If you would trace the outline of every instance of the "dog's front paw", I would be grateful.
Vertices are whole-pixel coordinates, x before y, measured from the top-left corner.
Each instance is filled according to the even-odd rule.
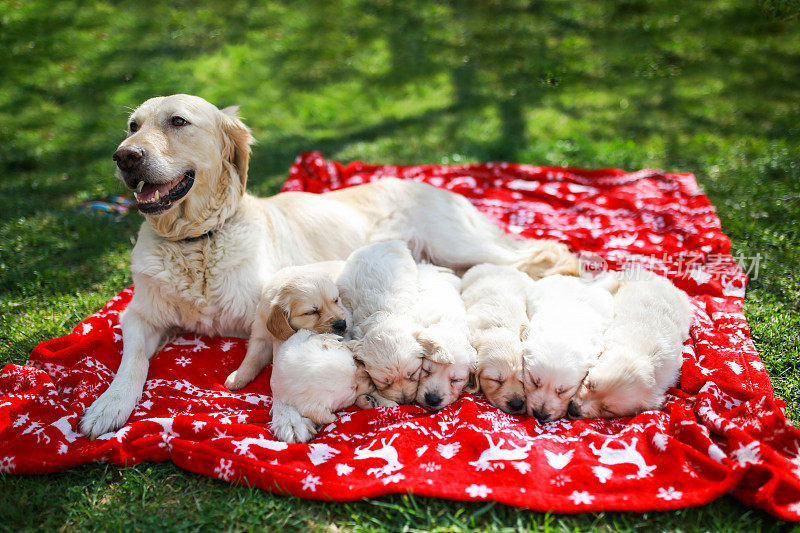
[[[106,433],[120,428],[127,420],[133,411],[138,400],[135,394],[125,391],[109,388],[87,409],[79,423],[79,430],[90,439],[94,439]]]
[[[238,370],[236,370],[229,374],[229,375],[226,379],[224,384],[226,388],[232,391],[240,390],[246,386],[249,382],[246,380],[244,378]]]
[[[312,420],[302,417],[296,420],[273,421],[271,429],[276,439],[285,442],[289,442],[304,443],[309,441],[315,437],[317,433],[316,426]]]

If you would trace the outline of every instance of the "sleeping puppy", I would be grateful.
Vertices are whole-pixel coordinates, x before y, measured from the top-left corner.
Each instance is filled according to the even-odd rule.
[[[277,349],[270,383],[273,397],[271,430],[277,439],[286,442],[308,442],[316,433],[318,427],[336,421],[335,412],[354,404],[360,396],[366,395],[373,390],[373,385],[363,366],[355,361],[353,354],[338,335],[314,333],[304,328],[294,334]]]
[[[424,350],[424,357],[418,390],[415,402],[430,410],[438,410],[446,407],[456,401],[467,383],[476,361],[476,350],[470,345],[470,337],[466,321],[466,311],[460,295],[461,280],[449,269],[429,264],[418,264],[420,296],[416,306],[418,318],[423,328],[417,337]]]
[[[533,311],[530,302],[530,291],[533,282],[530,277],[510,267],[490,264],[482,264],[469,269],[464,275],[462,281],[462,296],[467,312],[467,321],[473,347],[477,350],[477,365],[473,383],[467,388],[468,392],[482,391],[492,405],[510,414],[523,414],[526,406],[523,379],[523,354],[522,339],[527,336],[529,313]]]
[[[358,359],[364,363],[380,394],[392,401],[405,404],[413,402],[416,397],[424,350],[417,337],[421,326],[412,316],[414,307],[419,295],[417,267],[406,244],[398,240],[392,240],[365,246],[358,249],[349,256],[337,281],[344,305],[351,310],[353,319],[352,337],[356,339],[349,344]]]
[[[526,395],[527,412],[541,422],[556,420],[566,415],[570,398],[575,394],[589,369],[597,360],[603,345],[603,335],[613,316],[613,298],[605,281],[588,282],[571,276],[554,275],[534,282],[532,292],[533,315],[530,322],[528,339],[524,343],[524,379]],[[612,277],[611,288],[616,287]]]
[[[263,287],[253,321],[246,355],[238,369],[231,373],[224,384],[229,390],[239,390],[252,381],[272,360],[273,350],[301,328],[318,333],[333,333],[343,336],[350,322],[348,312],[339,299],[339,291],[333,279],[344,266],[344,261],[328,261],[301,266],[283,268]]]
[[[602,418],[631,416],[647,410],[660,409],[664,403],[666,390],[677,384],[681,368],[683,344],[688,335],[692,312],[688,297],[665,278],[646,272],[643,279],[636,281],[623,281],[614,298],[614,318],[604,337],[605,348],[597,363],[589,372],[578,392],[569,405],[570,417]]]

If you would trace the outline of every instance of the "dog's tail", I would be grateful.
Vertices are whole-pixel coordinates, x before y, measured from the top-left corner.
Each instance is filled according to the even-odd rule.
[[[531,278],[536,279],[555,274],[559,274],[576,276],[580,275],[580,267],[578,257],[570,251],[566,245],[554,240],[539,239],[541,240],[527,240],[513,241],[513,245],[517,250],[519,259],[511,265],[519,270],[528,274]]]

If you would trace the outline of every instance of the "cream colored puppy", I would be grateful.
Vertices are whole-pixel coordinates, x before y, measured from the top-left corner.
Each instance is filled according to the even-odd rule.
[[[614,318],[604,337],[605,348],[569,406],[569,414],[573,417],[601,418],[631,416],[644,411],[662,408],[667,389],[677,385],[681,367],[683,344],[689,333],[692,311],[688,296],[665,278],[644,272],[641,280],[623,281],[614,298]]]
[[[398,240],[392,240],[361,247],[350,255],[337,281],[343,302],[352,313],[353,323],[351,348],[365,365],[380,394],[390,400],[400,403],[412,403],[416,396],[423,358],[424,350],[417,337],[421,327],[413,315],[414,306],[419,296],[418,275],[417,267],[406,244]]]
[[[555,275],[533,282],[532,303],[534,310],[529,327],[528,337],[524,342],[524,379],[528,414],[543,422],[559,419],[567,414],[568,405],[590,368],[596,361],[603,347],[603,335],[613,316],[613,298],[604,281],[588,282],[572,276]]]
[[[438,410],[446,407],[456,401],[466,385],[476,362],[476,351],[471,345],[466,319],[466,310],[460,295],[461,281],[450,269],[424,263],[418,265],[420,294],[416,307],[416,314],[423,328],[417,337],[425,352],[418,389],[415,402],[430,410]]]
[[[522,339],[527,337],[527,328],[531,313],[530,292],[533,281],[530,277],[508,266],[482,264],[469,269],[464,275],[462,281],[462,296],[467,312],[467,321],[473,345],[477,351],[477,364],[473,385],[467,388],[468,392],[482,391],[491,404],[510,414],[520,414],[525,412],[525,394],[523,382],[523,352]]]
[[[308,442],[316,433],[318,427],[336,421],[335,412],[353,405],[359,397],[370,393],[374,386],[363,366],[356,362],[353,354],[339,336],[330,334],[318,334],[302,328],[279,346],[276,352],[270,383],[273,397],[271,430],[277,439],[286,442]]]
[[[540,240],[513,240],[487,219],[463,196],[410,180],[387,179],[322,194],[287,192],[263,200],[245,193],[252,136],[233,108],[219,109],[200,97],[180,94],[149,99],[130,114],[127,135],[114,154],[118,176],[129,189],[136,190],[144,220],[131,256],[131,273],[136,290],[120,321],[123,339],[122,359],[111,384],[86,410],[79,424],[80,431],[92,438],[123,426],[139,400],[148,372],[149,360],[175,329],[203,335],[248,337],[264,284],[282,267],[346,258],[354,249],[375,241],[374,233],[413,243],[416,259],[435,258],[435,263],[459,270],[484,262],[515,265],[535,277],[557,272],[577,273],[577,258],[560,242]]]
[[[281,269],[264,285],[252,325],[246,355],[238,369],[231,373],[224,384],[229,390],[238,390],[250,383],[272,360],[273,350],[277,350],[280,342],[285,341],[297,331],[303,329],[318,333],[332,333],[343,336],[350,322],[348,310],[340,303],[338,287],[333,280],[344,266],[344,261],[329,261]]]

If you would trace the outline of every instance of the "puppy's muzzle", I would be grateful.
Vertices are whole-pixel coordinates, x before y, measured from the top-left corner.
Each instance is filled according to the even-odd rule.
[[[129,172],[137,169],[140,165],[145,156],[145,152],[143,148],[133,145],[126,145],[118,148],[112,157],[121,171]]]
[[[339,319],[332,323],[331,327],[333,332],[340,335],[346,331],[347,325],[346,321],[343,319]]]
[[[424,400],[425,406],[431,409],[437,409],[441,405],[443,398],[439,394],[432,392],[426,392],[424,395]]]
[[[532,409],[532,413],[531,414],[541,423],[547,422],[550,418],[550,414],[547,413],[542,410],[540,410]]]
[[[573,419],[577,419],[582,418],[580,411],[576,405],[573,401],[570,401],[568,405],[567,413],[569,417]]]
[[[522,413],[525,407],[525,402],[522,398],[514,397],[506,402],[506,406],[509,413],[513,414],[517,414]]]

